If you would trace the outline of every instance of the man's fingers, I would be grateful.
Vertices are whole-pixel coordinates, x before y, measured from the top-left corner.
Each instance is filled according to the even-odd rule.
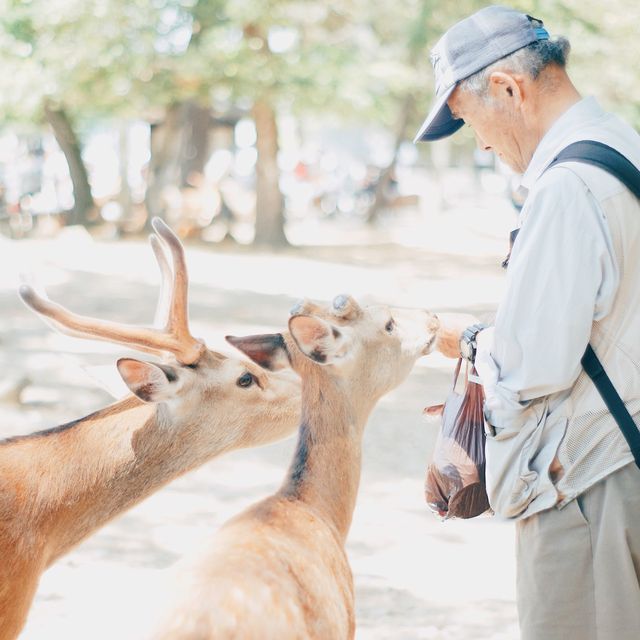
[[[470,314],[458,313],[437,313],[440,324],[436,340],[435,349],[447,357],[456,359],[460,357],[460,351],[459,342],[462,334],[466,328],[478,322],[478,319]]]

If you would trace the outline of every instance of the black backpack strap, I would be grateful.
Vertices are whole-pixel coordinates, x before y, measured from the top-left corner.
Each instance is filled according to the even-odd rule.
[[[637,466],[640,468],[640,432],[634,421],[601,364],[590,344],[589,344],[581,361],[583,368],[593,382],[610,412],[616,421],[631,450]]]
[[[560,163],[574,161],[593,165],[606,171],[620,180],[636,197],[640,199],[640,172],[627,158],[615,149],[603,143],[591,140],[585,140],[572,143],[566,147],[556,156],[546,168],[545,171]],[[508,266],[512,248],[520,229],[516,229],[511,232],[509,245],[511,249],[501,265],[505,270]]]
[[[547,168],[548,169],[557,164],[563,162],[575,161],[593,165],[606,171],[621,181],[636,197],[640,199],[640,170],[623,155],[615,149],[600,142],[588,140],[573,143],[564,148],[552,161]]]
[[[575,161],[594,165],[606,171],[621,181],[640,200],[640,171],[627,158],[611,147],[599,142],[586,140],[570,144],[557,155],[550,164],[547,169],[561,162]],[[631,450],[637,466],[640,468],[640,432],[590,344],[589,344],[581,361],[583,368],[593,382],[610,412],[616,421]]]

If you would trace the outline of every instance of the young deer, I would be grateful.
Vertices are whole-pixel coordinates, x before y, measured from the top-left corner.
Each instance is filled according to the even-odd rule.
[[[376,307],[360,308],[351,297],[338,296],[331,311],[307,302],[298,307],[289,321],[289,333],[241,338],[228,337],[229,341],[260,364],[274,369],[289,362],[302,378],[302,414],[296,453],[280,490],[227,522],[183,575],[176,604],[158,627],[154,640],[302,640],[342,640],[355,636],[353,579],[344,548],[357,496],[361,466],[361,443],[365,424],[378,399],[404,381],[417,359],[433,350],[440,321],[431,313]]]
[[[41,432],[0,441],[0,640],[15,638],[23,626],[42,572],[91,533],[170,481],[225,451],[268,443],[294,432],[300,417],[300,381],[292,372],[269,372],[249,361],[222,356],[191,336],[188,326],[187,297],[188,282],[183,250],[179,240],[161,220],[154,220],[156,235],[150,238],[163,275],[157,316],[167,316],[166,330],[138,328],[79,316],[23,287],[20,292],[25,303],[71,335],[104,339],[155,354],[174,356],[159,365],[128,358],[120,359],[116,366],[133,395],[82,419]],[[169,265],[162,245],[170,250],[173,260],[173,270]]]

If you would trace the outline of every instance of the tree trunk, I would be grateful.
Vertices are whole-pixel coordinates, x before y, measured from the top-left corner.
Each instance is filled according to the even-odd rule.
[[[182,118],[184,130],[184,136],[181,160],[181,186],[194,185],[204,173],[204,168],[209,158],[210,152],[210,131],[213,120],[210,108],[202,106],[196,102],[185,102],[182,109]]]
[[[171,187],[178,188],[189,186],[197,186],[200,182],[210,152],[209,135],[212,119],[209,107],[203,107],[194,102],[186,102],[172,105],[167,110],[164,121],[151,126],[151,156],[149,167],[145,203],[148,213],[147,227],[150,228],[150,219],[155,216],[165,218],[167,213],[166,190]]]
[[[61,106],[55,107],[47,101],[44,106],[45,118],[52,128],[55,138],[63,153],[67,162],[73,187],[74,205],[69,222],[73,224],[81,224],[87,226],[96,223],[96,209],[88,179],[88,174],[81,153],[80,144],[68,115]]]
[[[131,218],[132,212],[132,197],[128,174],[129,158],[128,123],[125,121],[119,123],[119,140],[119,163],[120,185],[119,202],[122,209],[122,220],[127,220]]]
[[[147,185],[145,196],[145,205],[148,213],[146,226],[146,230],[151,230],[150,220],[156,216],[165,219],[167,211],[166,189],[172,185],[178,186],[180,178],[180,165],[179,161],[182,142],[181,119],[181,104],[176,104],[167,108],[165,118],[163,122],[151,125],[150,140],[150,159],[148,168]]]
[[[261,99],[256,102],[252,111],[256,129],[257,138],[256,191],[256,215],[254,244],[272,247],[282,247],[289,244],[284,232],[284,220],[283,199],[279,184],[280,173],[277,162],[278,146],[278,131],[275,113],[268,101]]]
[[[382,172],[377,182],[374,194],[374,199],[367,213],[366,219],[369,224],[375,223],[381,211],[388,203],[387,193],[390,182],[396,167],[399,151],[402,144],[406,139],[406,132],[414,105],[414,99],[412,95],[405,96],[405,98],[401,108],[397,123],[393,154],[390,163]]]

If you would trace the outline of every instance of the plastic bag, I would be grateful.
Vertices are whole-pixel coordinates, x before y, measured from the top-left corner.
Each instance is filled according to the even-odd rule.
[[[461,366],[460,358],[455,371],[453,388],[444,405],[425,409],[425,413],[432,414],[442,412],[441,428],[436,442],[433,459],[427,470],[425,484],[425,496],[429,508],[442,518],[473,518],[490,509],[485,484],[485,439],[483,407],[484,393],[474,367],[467,379],[464,394],[457,393],[455,389]]]

